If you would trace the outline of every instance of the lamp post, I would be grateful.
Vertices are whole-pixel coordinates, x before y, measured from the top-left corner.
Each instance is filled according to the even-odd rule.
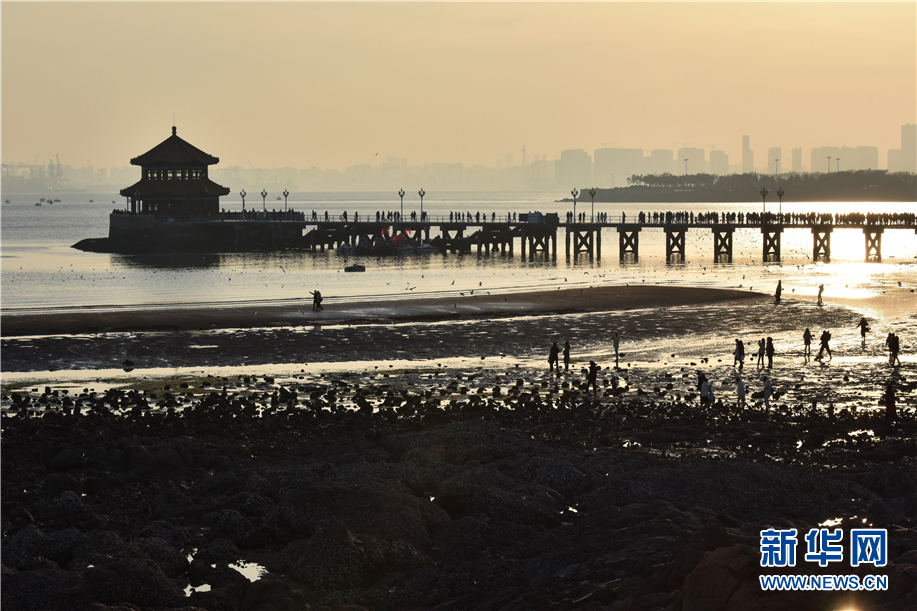
[[[576,197],[577,197],[579,193],[575,187],[571,192],[573,199],[574,223],[575,222],[577,222],[576,211]]]
[[[242,189],[240,193],[241,197],[242,197],[243,211],[244,213],[245,211],[245,201],[246,193],[244,189]]]
[[[589,192],[591,196],[592,202],[591,221],[595,223],[594,214],[594,197],[596,193],[596,192],[595,188],[591,188]]]
[[[778,188],[777,194],[779,198],[779,214],[780,212],[781,224],[782,222],[782,198],[785,193],[781,186],[780,188]]]
[[[287,198],[289,194],[289,192],[286,188],[283,192],[284,199],[285,205],[285,213],[287,210]]]
[[[398,193],[401,199],[401,211],[400,215],[399,220],[403,219],[403,198],[405,194],[403,188],[401,189],[400,189]]]
[[[421,199],[421,221],[423,221],[423,198],[425,194],[424,188],[420,188],[422,189],[418,192]]]
[[[764,219],[766,212],[766,197],[770,191],[763,186],[759,194],[763,197],[762,218],[762,225],[764,225]]]
[[[837,164],[837,172],[841,171],[840,170],[839,161],[840,163],[840,158],[836,158]]]
[[[265,189],[263,189],[261,193],[263,200],[263,209],[265,213],[266,211],[266,199],[267,193]]]

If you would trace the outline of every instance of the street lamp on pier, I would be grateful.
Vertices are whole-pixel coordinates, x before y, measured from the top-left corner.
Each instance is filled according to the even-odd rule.
[[[421,199],[421,216],[420,218],[422,222],[424,217],[423,212],[423,198],[425,194],[425,192],[423,188],[421,188],[421,189],[418,193]]]
[[[840,158],[836,158],[837,164],[837,172],[841,171],[840,170],[839,161],[840,163]]]
[[[778,188],[777,194],[779,198],[779,212],[781,220],[781,224],[782,222],[782,198],[785,193],[781,186],[780,188]]]
[[[287,198],[289,194],[289,192],[286,188],[283,192],[284,199],[285,205],[285,213],[287,210]]]
[[[596,192],[595,188],[591,188],[589,192],[591,196],[592,202],[592,213],[591,211],[592,218],[592,222],[595,222],[594,215],[594,197],[596,193]]]
[[[401,189],[400,189],[398,193],[400,197],[401,201],[401,211],[400,215],[399,220],[403,219],[403,198],[405,194],[403,188]]]
[[[577,189],[575,187],[571,192],[573,199],[574,222],[577,222],[576,211],[576,199],[579,193]]]
[[[766,212],[766,197],[769,193],[769,189],[762,187],[760,194],[763,200],[762,209],[762,226],[764,223],[764,219]]]
[[[265,189],[263,189],[261,193],[263,200],[263,211],[266,212],[266,199],[267,193]]]
[[[245,202],[246,192],[243,188],[240,193],[240,194],[242,198],[242,204],[243,212],[245,212]]]

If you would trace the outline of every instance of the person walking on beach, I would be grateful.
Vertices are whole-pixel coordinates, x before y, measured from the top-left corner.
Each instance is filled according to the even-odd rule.
[[[775,305],[779,304],[781,300],[782,290],[782,281],[778,279],[778,282],[775,294]]]
[[[563,358],[564,362],[565,372],[569,370],[570,358],[570,346],[568,341],[565,340],[563,350]]]
[[[550,349],[548,361],[549,363],[549,372],[553,372],[556,365],[558,374],[559,372],[558,358],[559,352],[559,348],[557,342],[553,342]]]
[[[829,344],[831,337],[830,331],[824,330],[820,337],[820,348],[818,353],[814,360],[821,361],[823,353],[827,351],[829,358],[829,360],[834,358],[833,357]]]
[[[317,290],[309,293],[313,296],[313,304],[312,311],[323,311],[322,301],[323,299],[321,295],[320,291]]]
[[[756,366],[759,370],[764,367],[764,361],[766,345],[766,339],[762,338],[758,341],[757,360]]]
[[[736,339],[735,342],[736,344],[734,354],[734,368],[738,363],[739,371],[743,370],[745,355],[745,350],[743,341],[740,339]]]
[[[773,364],[773,357],[775,353],[775,350],[773,345],[773,341],[771,337],[767,337],[766,340],[765,352],[767,357],[767,369],[771,369]]]
[[[746,391],[744,383],[740,375],[737,379],[737,409],[746,409]]]
[[[824,286],[825,285],[821,284],[819,286],[817,298],[817,305],[821,306],[822,305],[823,305],[822,295],[824,291]]]
[[[885,392],[882,397],[886,410],[886,419],[890,422],[896,421],[896,402],[895,391],[893,383],[889,381],[886,386]]]
[[[898,354],[900,350],[900,341],[897,335],[891,332],[886,342],[890,352],[889,362],[891,366],[900,365],[900,360]]]
[[[613,337],[613,344],[615,355],[615,369],[619,369],[619,345],[620,341],[618,332],[616,330]]]
[[[590,361],[589,372],[588,371],[586,391],[588,392],[590,385],[593,389],[593,394],[597,394],[597,375],[600,368],[594,361]]]
[[[861,317],[861,319],[857,326],[860,328],[861,338],[864,344],[865,344],[866,333],[869,331],[869,328],[867,320],[865,317]]]
[[[812,335],[808,327],[803,334],[804,348],[804,356],[806,363],[811,356],[811,349]]]
[[[710,406],[711,386],[709,381],[705,375],[701,383],[700,394],[700,402],[702,408],[707,408]]]
[[[769,377],[764,377],[763,397],[766,411],[770,409],[769,400],[773,392],[772,383]]]

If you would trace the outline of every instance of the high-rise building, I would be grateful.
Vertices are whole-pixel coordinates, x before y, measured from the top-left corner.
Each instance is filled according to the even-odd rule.
[[[653,149],[645,162],[645,173],[658,175],[660,174],[671,173],[675,170],[674,151],[666,149]]]
[[[513,155],[511,154],[506,154],[505,157],[505,167],[508,168],[513,167]]]
[[[782,159],[782,147],[771,147],[768,151],[768,156],[767,160],[768,164],[768,174],[775,174],[782,170],[786,172],[786,168],[783,166]]]
[[[690,174],[700,174],[706,172],[706,155],[704,149],[688,147],[684,147],[678,150],[678,155],[679,173],[687,175]]]
[[[901,149],[891,149],[888,153],[888,172],[917,172],[917,124],[908,124],[901,127]]]
[[[746,134],[743,139],[742,165],[743,173],[750,173],[754,172],[754,154],[750,147],[750,137]]]
[[[636,174],[642,174],[644,169],[644,154],[642,149],[606,148],[594,150],[594,180],[595,186],[602,188],[617,186],[626,186],[626,179]]]
[[[796,147],[792,149],[792,156],[791,160],[792,164],[792,172],[797,173],[802,173],[802,147]]]
[[[592,159],[584,149],[562,151],[560,159],[555,162],[555,183],[558,188],[577,188],[581,189],[592,186]]]
[[[730,173],[729,168],[729,156],[725,151],[719,150],[712,150],[710,154],[710,158],[709,162],[711,174],[720,175],[726,175]]]

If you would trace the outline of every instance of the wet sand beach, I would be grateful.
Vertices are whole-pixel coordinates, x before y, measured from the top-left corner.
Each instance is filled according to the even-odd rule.
[[[889,367],[882,343],[886,321],[876,321],[866,343],[859,342],[856,308],[786,299],[777,307],[769,296],[747,292],[624,286],[601,289],[364,304],[327,302],[323,313],[283,305],[255,314],[222,309],[118,315],[117,330],[91,331],[97,320],[69,318],[3,321],[3,609],[67,608],[232,609],[637,609],[674,611],[685,609],[906,609],[917,605],[917,430],[915,361],[904,353],[902,367]],[[888,566],[827,566],[802,561],[805,532],[824,523],[840,528],[884,527],[889,537]],[[763,591],[757,577],[769,574],[888,576],[887,591]],[[796,527],[800,542],[796,569],[761,568],[760,531]],[[799,336],[803,327],[834,329],[832,360],[804,362]],[[566,339],[573,345],[571,369],[558,376],[547,372],[548,345]],[[779,349],[772,369],[756,369],[751,341],[769,335]],[[878,402],[888,383],[894,384],[899,417],[889,421]],[[699,408],[698,372],[712,380],[715,398],[710,409]],[[749,355],[740,374],[731,366],[734,337],[744,337]],[[591,359],[601,364],[597,392],[586,392],[584,369]],[[748,386],[748,409],[737,409],[734,390],[739,375]],[[766,375],[776,381],[769,411],[759,395]],[[620,368],[614,368],[611,332],[622,335]],[[76,387],[63,381],[92,371],[106,371]],[[263,570],[253,582],[233,566]],[[129,377],[109,383],[110,369]]]

